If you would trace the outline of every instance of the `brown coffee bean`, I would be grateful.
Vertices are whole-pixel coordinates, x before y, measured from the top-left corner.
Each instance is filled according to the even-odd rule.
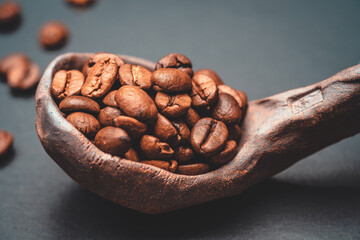
[[[210,168],[208,164],[204,163],[192,163],[194,164],[180,165],[178,166],[176,172],[176,173],[184,175],[198,175],[206,173],[210,171]]]
[[[244,111],[246,104],[247,100],[244,101],[244,100],[242,95],[244,94],[239,94],[239,92],[231,87],[226,85],[220,85],[219,84],[218,89],[219,94],[225,93],[230,95],[235,98],[239,105],[239,106],[243,112]],[[245,96],[246,98],[246,95]]]
[[[54,50],[59,49],[64,46],[67,42],[69,37],[69,34],[67,26],[63,23],[58,21],[53,21],[45,23],[41,28],[40,28],[38,36],[39,42],[41,46],[42,47],[46,50]]]
[[[21,17],[21,8],[20,4],[17,3],[12,1],[5,1],[0,4],[0,27],[4,28],[9,26],[15,24],[20,21]]]
[[[177,131],[178,138],[180,138],[180,143],[183,145],[187,145],[189,142],[190,134],[190,130],[184,121],[180,119],[176,119],[178,120],[172,120],[171,122],[173,126],[174,126]]]
[[[79,112],[75,112],[66,117],[66,120],[70,122],[75,127],[86,136],[90,138],[94,137],[96,134],[100,129],[100,124],[97,119],[93,116],[87,113]]]
[[[103,52],[98,52],[90,57],[86,64],[85,63],[82,69],[82,73],[83,73],[85,77],[89,74],[90,69],[94,66],[96,62],[103,58],[110,58],[114,59],[118,66],[125,64],[124,60],[122,59],[117,55],[109,53]]]
[[[136,65],[128,64],[123,64],[119,69],[119,79],[121,84],[123,85],[127,85],[138,86],[145,91],[148,91],[151,87],[152,84],[151,79],[151,74],[152,74],[149,70],[144,67]]]
[[[164,142],[160,142],[159,139],[153,136],[148,135],[144,135],[141,139],[140,143],[140,147],[142,152],[147,159],[170,159],[174,152],[170,146],[166,143]]]
[[[235,155],[237,151],[237,145],[235,141],[231,140],[229,141],[227,141],[221,151],[215,155],[211,157],[207,160],[211,165],[218,166],[222,165],[230,161]]]
[[[243,105],[240,105],[241,110],[242,108],[243,114],[244,114],[246,110],[248,102],[248,99],[246,93],[242,91],[238,90],[237,91],[238,94],[242,100]]]
[[[100,108],[98,103],[91,99],[86,97],[80,96],[68,96],[60,102],[59,107],[62,112],[68,114],[74,112],[84,112],[96,115],[100,112]]]
[[[115,99],[115,95],[117,90],[114,90],[110,92],[103,98],[102,102],[106,105],[112,107],[118,107],[116,102]]]
[[[224,84],[222,80],[216,72],[210,69],[200,69],[196,71],[194,75],[196,75],[200,74],[205,75],[211,78],[216,84],[216,85],[220,85]]]
[[[34,87],[39,81],[40,69],[38,65],[31,62],[27,55],[19,53],[14,53],[16,54],[11,54],[3,58],[0,62],[0,74],[4,76],[7,81],[7,83],[12,89],[25,91],[30,89]]]
[[[166,92],[172,93],[177,92],[182,92],[187,91],[191,89],[192,83],[191,78],[187,74],[180,70],[172,68],[161,68],[152,73],[151,78],[152,83],[158,88],[155,89],[160,90]]]
[[[140,162],[146,164],[150,165],[163,169],[167,171],[169,170],[170,164],[168,161],[154,160],[145,160]]]
[[[192,89],[191,93],[192,103],[193,106],[199,108],[209,108],[217,101],[218,95],[218,89],[216,83],[209,77],[205,75],[200,74],[198,75],[194,75],[192,82]]]
[[[227,126],[228,130],[228,140],[233,140],[237,142],[238,142],[241,136],[241,127],[240,129],[239,125],[229,125]]]
[[[165,56],[159,60],[155,67],[155,70],[163,68],[174,68],[179,69],[186,73],[191,77],[193,76],[192,64],[190,60],[185,56],[181,54],[177,53],[172,53]]]
[[[228,131],[226,126],[223,122],[210,118],[202,118],[196,123],[192,129],[191,134],[191,144],[194,150],[199,154],[205,157],[211,156],[217,153],[222,147],[225,143],[227,139],[228,135]]]
[[[118,65],[115,60],[116,59],[106,57],[100,59],[91,69],[81,90],[81,94],[88,97],[93,98],[99,98],[103,96],[110,90],[114,83],[117,77]]]
[[[66,0],[66,2],[74,6],[75,7],[82,8],[87,7],[91,5],[96,1],[94,0]]]
[[[4,156],[11,148],[13,143],[13,137],[11,133],[4,130],[0,130],[0,158]]]
[[[162,141],[170,144],[174,146],[179,144],[181,140],[181,137],[173,124],[167,118],[160,114],[158,114],[158,117],[152,129],[152,134],[158,138]]]
[[[219,94],[218,101],[213,108],[212,117],[216,119],[225,123],[229,125],[236,124],[240,122],[242,116],[242,112],[235,98],[228,94]]]
[[[109,153],[113,155],[121,156],[125,154],[130,149],[131,145],[131,140],[129,136],[123,129],[110,126],[109,126],[100,130],[96,135],[94,141],[95,141],[95,145],[101,150],[107,153]]]
[[[158,116],[158,112],[156,106],[154,102],[147,93],[137,86],[126,85],[121,87],[115,94],[115,100],[120,109],[127,115],[135,118],[143,122],[155,122]]]
[[[136,151],[132,148],[131,148],[125,153],[124,157],[125,159],[130,160],[135,162],[139,162],[139,157]]]
[[[195,125],[198,120],[200,120],[200,116],[193,108],[189,108],[184,117],[185,121],[190,128],[191,128]]]
[[[174,152],[173,158],[177,161],[181,163],[191,162],[189,161],[193,160],[194,154],[193,150],[189,147],[182,146],[178,146],[178,147],[173,148]]]
[[[109,126],[113,126],[113,120],[117,117],[122,115],[122,113],[120,109],[112,107],[106,107],[102,109],[101,108],[99,115],[98,114],[98,119],[102,127]]]
[[[83,75],[80,71],[76,70],[70,70],[68,71],[64,70],[60,70],[55,74],[53,78],[51,87],[51,91],[53,95],[56,99],[63,99],[68,96],[76,95],[80,94],[81,89],[84,83],[84,77]]]
[[[173,172],[175,172],[178,166],[178,162],[174,160],[170,160],[170,165],[168,169],[168,171]]]
[[[156,95],[155,99],[155,103],[157,106],[160,112],[165,116],[171,118],[175,118],[180,117],[186,113],[190,107],[191,105],[191,99],[189,95],[187,94],[177,94],[175,95],[171,94],[167,94],[163,92],[158,92]]]
[[[148,128],[146,124],[141,122],[134,118],[126,116],[117,116],[113,121],[114,126],[124,129],[131,137],[132,139],[136,139],[142,136],[147,132]]]

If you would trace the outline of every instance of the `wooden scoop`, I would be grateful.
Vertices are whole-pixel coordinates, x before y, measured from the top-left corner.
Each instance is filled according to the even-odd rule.
[[[72,178],[86,188],[99,195],[122,206],[146,213],[161,213],[229,196],[236,195],[260,181],[276,174],[303,158],[329,145],[360,132],[360,65],[353,66],[321,82],[306,87],[288,91],[271,97],[250,102],[246,116],[241,126],[242,134],[238,152],[232,161],[214,171],[202,175],[194,176],[179,175],[148,165],[119,158],[102,152],[89,140],[64,118],[51,96],[50,89],[53,75],[60,69],[80,69],[92,54],[68,53],[58,57],[49,64],[38,86],[36,94],[36,126],[39,138],[45,150],[56,163]],[[152,70],[155,64],[144,59],[123,55],[119,55],[127,62],[140,65]]]

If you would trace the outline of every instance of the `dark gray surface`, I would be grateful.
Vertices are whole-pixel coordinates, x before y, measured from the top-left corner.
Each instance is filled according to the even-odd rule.
[[[15,51],[27,52],[44,69],[56,55],[70,51],[83,52],[107,51],[138,56],[155,61],[167,53],[177,51],[185,54],[194,62],[194,68],[208,67],[216,70],[226,83],[247,93],[250,99],[257,99],[290,89],[308,85],[326,78],[345,68],[358,63],[360,58],[360,1],[153,1],[100,1],[90,9],[79,11],[68,7],[63,0],[23,0],[24,22],[15,33],[0,36],[0,57]],[[221,200],[164,215],[150,216],[134,212],[115,205],[84,189],[68,177],[47,155],[39,143],[34,126],[35,116],[33,94],[22,96],[12,93],[5,84],[0,83],[0,127],[13,132],[15,137],[15,154],[0,165],[0,239],[201,239],[360,239],[360,136],[352,137],[307,158],[272,179],[258,185],[240,196]],[[67,22],[72,34],[70,43],[61,51],[45,52],[39,48],[36,41],[37,31],[41,24],[53,18]]]

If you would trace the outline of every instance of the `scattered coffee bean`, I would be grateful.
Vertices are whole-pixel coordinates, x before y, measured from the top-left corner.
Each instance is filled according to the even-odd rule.
[[[240,122],[242,116],[242,112],[235,98],[228,94],[220,94],[218,98],[218,102],[215,105],[213,109],[212,116],[216,119],[225,123],[226,124],[230,125],[239,123],[239,120]]]
[[[0,4],[0,27],[3,28],[8,28],[15,24],[16,24],[20,21],[21,17],[21,8],[20,4],[17,3],[12,1],[5,1]]]
[[[203,118],[196,123],[192,129],[191,134],[191,143],[193,148],[197,153],[203,155],[201,156],[209,157],[217,153],[222,147],[225,143],[227,139],[228,135],[228,131],[226,126],[223,122],[210,118]]]
[[[123,129],[115,127],[109,126],[106,127],[101,129],[96,135],[94,140],[97,147],[103,151],[114,155],[121,156],[125,154],[130,149],[131,145],[131,140],[128,134]]]
[[[180,70],[171,68],[161,68],[152,73],[151,78],[152,83],[157,87],[157,90],[159,90],[170,93],[181,92],[187,91],[192,89],[191,88],[192,82],[190,77],[187,74]]]
[[[147,91],[151,88],[152,84],[151,79],[151,72],[147,69],[141,66],[134,65],[130,64],[123,64],[119,69],[119,79],[121,84],[123,85],[127,85],[138,86],[145,91]]]
[[[193,149],[192,151],[191,147],[180,146],[173,148],[174,152],[173,158],[177,161],[181,163],[184,163],[189,162],[193,160],[194,154]]]
[[[194,164],[179,165],[177,168],[176,173],[186,175],[198,175],[206,173],[210,171],[210,167],[208,164],[204,163],[192,163]]]
[[[83,65],[82,72],[86,78],[90,70],[95,64],[97,62],[101,59],[104,58],[113,58],[119,67],[125,63],[119,56],[114,54],[102,52],[100,52],[91,56],[87,62],[87,63]]]
[[[40,70],[39,66],[36,64],[31,62],[27,55],[19,53],[14,53],[16,54],[11,54],[3,58],[0,62],[0,74],[6,78],[7,83],[11,88],[16,90],[25,91],[33,88],[37,84],[39,80]]]
[[[161,113],[165,116],[171,118],[176,118],[180,117],[186,113],[191,106],[191,99],[189,95],[187,94],[167,94],[163,92],[158,92],[156,95],[155,99],[155,103]]]
[[[154,102],[149,95],[138,86],[133,86],[127,85],[122,87],[115,93],[115,100],[120,109],[127,115],[135,118],[143,122],[152,122],[156,121],[158,113],[156,106]]]
[[[118,107],[116,102],[115,99],[115,95],[117,90],[114,90],[110,92],[104,97],[102,102],[106,105],[112,107]]]
[[[216,84],[216,85],[220,86],[218,85],[222,85],[224,84],[222,80],[216,72],[210,69],[200,69],[195,72],[195,75],[201,75],[199,74],[205,75],[211,78]]]
[[[94,0],[66,0],[66,2],[75,7],[81,8],[88,7],[94,3],[96,1]]]
[[[196,123],[196,122],[200,120],[200,116],[193,108],[189,108],[185,115],[185,121],[190,128],[192,128]]]
[[[69,33],[67,27],[64,23],[56,21],[52,21],[47,23],[46,23],[40,28],[38,36],[39,42],[42,47],[46,50],[56,50],[62,48],[67,42],[69,37]]]
[[[124,129],[131,137],[133,139],[137,139],[146,133],[148,128],[146,124],[141,122],[134,118],[126,116],[117,116],[113,121],[114,126]]]
[[[237,151],[237,145],[235,141],[231,140],[229,141],[227,141],[220,152],[215,155],[211,157],[207,160],[211,165],[218,166],[223,165],[230,161],[235,155]]]
[[[174,152],[170,146],[166,143],[164,142],[160,142],[159,139],[153,136],[149,135],[144,135],[141,139],[140,143],[140,147],[143,154],[147,159],[170,159]]]
[[[101,109],[99,115],[98,114],[98,119],[102,127],[109,126],[115,126],[113,121],[114,121],[115,118],[122,115],[122,113],[120,109],[112,107],[104,107],[106,108]]]
[[[74,112],[84,112],[89,113],[95,115],[99,114],[100,110],[98,103],[91,99],[86,97],[80,96],[68,96],[60,102],[59,107],[62,112],[68,114]]]
[[[82,73],[80,71],[76,70],[70,70],[68,71],[64,70],[60,70],[54,75],[51,88],[51,91],[53,95],[56,99],[63,99],[68,96],[76,95],[80,94],[81,89],[84,83],[84,77]]]
[[[11,133],[4,130],[0,130],[0,158],[4,156],[11,148],[13,143],[13,137]]]
[[[236,90],[229,86],[225,85],[220,85],[219,84],[218,89],[219,94],[225,93],[230,95],[235,98],[239,105],[239,106],[243,112],[246,105],[247,99],[246,94],[245,96],[245,100],[243,94],[241,94]]]
[[[81,132],[86,136],[90,138],[94,137],[96,134],[100,129],[100,124],[96,118],[90,114],[81,112],[75,112],[66,117],[66,120],[70,122],[73,125]]]
[[[217,101],[218,95],[218,89],[216,83],[209,77],[205,75],[199,74],[195,74],[192,81],[192,90],[191,95],[192,101],[192,105],[197,108],[209,108]]]
[[[131,148],[125,153],[124,158],[135,162],[139,162],[139,157],[136,151],[132,148]]]
[[[190,59],[183,55],[179,53],[172,53],[165,56],[159,60],[155,67],[155,70],[163,68],[174,68],[179,69],[186,73],[191,77],[193,77],[192,63],[191,63]]]

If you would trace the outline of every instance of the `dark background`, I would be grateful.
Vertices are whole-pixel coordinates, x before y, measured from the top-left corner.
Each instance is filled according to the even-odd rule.
[[[102,0],[89,9],[80,11],[70,7],[62,0],[22,0],[24,21],[15,33],[0,35],[0,57],[16,51],[26,52],[44,70],[50,61],[58,55],[67,52],[89,52],[106,51],[137,56],[156,61],[169,52],[181,52],[191,59],[195,69],[206,67],[214,69],[226,83],[247,93],[250,100],[261,98],[322,80],[347,67],[360,63],[360,1],[257,1],[134,1]],[[0,83],[0,127],[12,132],[15,137],[15,153],[0,163],[0,239],[234,239],[360,239],[360,135],[347,139],[307,158],[280,174],[250,189],[241,195],[166,214],[154,216],[145,215],[125,209],[103,199],[81,187],[67,176],[47,155],[40,144],[35,131],[35,110],[33,93],[22,95],[11,92],[5,83]],[[37,31],[42,24],[51,19],[61,20],[68,24],[71,34],[71,39],[68,45],[59,51],[47,52],[40,49],[37,43]]]

